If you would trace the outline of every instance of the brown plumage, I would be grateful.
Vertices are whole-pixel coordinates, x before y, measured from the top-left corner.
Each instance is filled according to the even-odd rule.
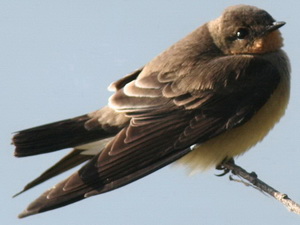
[[[278,30],[284,23],[275,21],[267,12],[252,6],[239,5],[226,9],[220,17],[200,27],[159,55],[143,67],[111,85],[110,89],[116,91],[109,100],[109,105],[100,110],[84,116],[18,132],[13,138],[17,157],[44,153],[70,147],[76,148],[70,155],[25,187],[24,191],[61,172],[64,162],[69,168],[86,160],[91,160],[78,171],[40,196],[19,217],[23,217],[57,208],[93,195],[104,193],[127,184],[179,159],[195,168],[204,168],[216,165],[227,159],[243,153],[262,139],[277,122],[284,113],[289,98],[289,64],[285,53],[281,50],[282,38]]]

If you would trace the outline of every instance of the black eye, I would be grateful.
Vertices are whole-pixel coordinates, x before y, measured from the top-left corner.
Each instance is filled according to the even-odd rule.
[[[240,28],[236,33],[236,38],[239,39],[244,39],[249,33],[248,29],[244,28]]]

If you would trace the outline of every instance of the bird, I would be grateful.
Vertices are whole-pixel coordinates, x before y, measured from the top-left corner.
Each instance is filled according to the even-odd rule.
[[[192,171],[201,171],[215,167],[244,153],[263,139],[281,118],[285,113],[289,101],[290,85],[290,63],[287,55],[282,49],[284,41],[279,30],[286,22],[277,21],[265,10],[249,5],[236,5],[226,8],[218,18],[205,23],[177,42],[140,68],[111,84],[108,89],[114,92],[108,100],[108,104],[99,110],[80,116],[16,132],[12,139],[16,157],[23,157],[53,152],[63,149],[72,148],[71,152],[34,180],[27,184],[18,195],[47,180],[80,164],[85,163],[80,169],[42,194],[27,207],[18,217],[21,218],[62,207],[86,198],[114,190],[152,173],[165,166],[174,162],[184,165]]]

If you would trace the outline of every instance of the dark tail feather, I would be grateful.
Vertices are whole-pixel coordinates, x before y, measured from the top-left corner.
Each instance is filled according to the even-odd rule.
[[[29,183],[24,187],[22,191],[14,195],[13,197],[15,197],[32,188],[47,180],[64,172],[75,167],[76,166],[94,157],[94,155],[85,155],[81,154],[84,150],[73,149],[70,153],[60,160],[55,164],[44,172],[38,177]]]
[[[104,138],[111,136],[112,134],[102,129],[87,130],[84,125],[91,118],[87,115],[83,115],[78,117],[44,125],[21,131],[17,132],[14,136],[12,140],[14,145],[16,146],[15,151],[15,156],[20,157],[28,156],[46,153],[59,150],[61,149],[73,147]]]

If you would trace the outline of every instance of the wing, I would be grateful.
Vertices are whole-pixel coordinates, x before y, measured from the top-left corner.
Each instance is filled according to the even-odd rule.
[[[181,64],[181,68],[174,70],[174,66],[165,65],[159,70],[155,70],[151,64],[145,67],[135,79],[122,86],[110,99],[110,106],[118,112],[126,113],[131,118],[130,124],[122,129],[100,154],[95,157],[81,169],[68,178],[44,193],[30,205],[19,217],[23,217],[66,205],[92,195],[103,193],[125,185],[150,173],[178,159],[191,151],[190,145],[204,142],[228,130],[241,125],[248,121],[266,102],[277,86],[280,79],[278,71],[269,63],[258,56],[252,57],[223,56],[200,61],[199,59],[187,65]]]

